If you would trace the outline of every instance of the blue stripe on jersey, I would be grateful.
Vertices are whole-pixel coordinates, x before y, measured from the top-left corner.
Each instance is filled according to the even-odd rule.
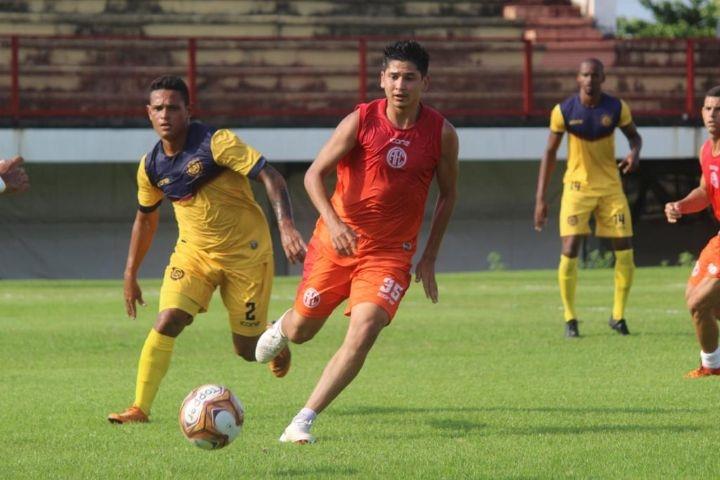
[[[160,140],[146,156],[145,167],[148,178],[152,184],[161,189],[166,197],[172,201],[192,197],[203,184],[217,176],[225,168],[215,163],[211,149],[211,139],[216,130],[199,122],[192,122],[188,128],[186,141],[182,151],[176,155],[172,156],[165,155]]]
[[[579,94],[569,97],[560,104],[560,108],[567,132],[586,140],[597,140],[612,135],[620,120],[622,105],[619,99],[603,93],[598,105],[592,108],[584,106],[580,100]]]

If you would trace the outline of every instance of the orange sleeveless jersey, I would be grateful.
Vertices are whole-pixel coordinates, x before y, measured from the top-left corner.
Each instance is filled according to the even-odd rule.
[[[358,254],[379,251],[401,251],[411,257],[416,248],[417,235],[421,226],[428,192],[441,154],[441,139],[444,117],[435,110],[423,105],[416,123],[409,129],[398,129],[386,118],[387,99],[382,99],[358,105],[359,123],[356,147],[337,164],[337,183],[331,202],[340,219],[358,234]],[[329,233],[321,217],[317,222],[316,233],[325,244],[330,244]]]
[[[700,150],[700,163],[707,193],[710,200],[715,217],[720,220],[720,156],[713,156],[712,151],[712,142],[708,139],[703,145]],[[720,278],[720,234],[713,237],[702,251],[694,267],[688,282],[693,286],[697,286],[703,278],[708,277]]]
[[[712,151],[712,142],[709,138],[700,149],[700,160],[702,172],[704,179],[707,192],[710,199],[715,217],[720,221],[720,156],[713,156]]]

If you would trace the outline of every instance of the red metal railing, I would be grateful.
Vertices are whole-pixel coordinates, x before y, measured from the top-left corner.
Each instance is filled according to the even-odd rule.
[[[196,113],[204,117],[291,117],[301,123],[303,118],[342,116],[357,102],[382,95],[376,87],[383,45],[390,39],[374,37],[301,38],[128,37],[24,36],[0,37],[0,72],[0,115],[14,120],[56,117],[109,117],[132,119],[143,118],[148,80],[166,72],[185,76]],[[656,116],[696,117],[703,92],[720,81],[717,59],[720,55],[720,43],[717,39],[673,40],[598,40],[591,44],[567,41],[552,43],[535,42],[514,38],[484,38],[420,39],[431,53],[431,87],[425,100],[450,117],[528,117],[546,115],[553,105],[576,90],[574,79],[579,59],[596,56],[605,62],[608,79],[604,88],[629,101],[635,117]]]

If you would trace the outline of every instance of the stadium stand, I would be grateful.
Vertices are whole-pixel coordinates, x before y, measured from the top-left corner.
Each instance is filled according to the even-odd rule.
[[[237,1],[107,0],[9,0],[0,2],[0,125],[11,128],[14,145],[27,145],[26,127],[78,127],[91,138],[99,127],[148,127],[143,108],[148,79],[167,72],[182,75],[191,83],[197,116],[213,124],[232,127],[331,127],[359,101],[378,97],[377,78],[381,49],[391,38],[418,36],[432,53],[431,86],[425,101],[441,110],[459,127],[542,127],[544,137],[549,108],[576,89],[574,78],[578,62],[589,55],[601,58],[609,68],[605,89],[628,100],[641,127],[651,124],[696,126],[696,111],[704,89],[718,82],[718,41],[622,40],[607,38],[567,0],[400,0],[392,2],[372,0]],[[134,207],[134,163],[143,152],[133,150],[128,156],[99,163],[80,163],[70,158],[44,163],[28,162],[34,187],[24,198],[3,198],[0,204],[0,250],[11,253],[0,267],[0,277],[117,277],[121,269]],[[537,162],[526,157],[510,162],[499,158],[463,162],[459,205],[446,241],[442,270],[483,270],[488,251],[498,251],[511,268],[543,267],[556,256],[556,236],[531,237],[529,230]],[[643,238],[656,238],[662,222],[660,206],[665,199],[678,196],[697,180],[696,164],[686,161],[650,161],[627,183],[638,228],[638,264],[656,263],[661,253],[655,244],[643,249]],[[303,192],[302,174],[307,164],[288,162],[277,166],[288,176],[301,226],[308,234],[316,214]],[[163,229],[153,248],[166,252],[175,240],[173,230]],[[677,247],[692,251],[694,238],[704,239],[707,225],[698,221],[699,235],[678,240]],[[166,254],[159,253],[145,267],[150,277],[160,274]],[[277,259],[276,272],[298,273]],[[559,191],[559,175],[550,191]],[[171,216],[166,204],[163,219]]]

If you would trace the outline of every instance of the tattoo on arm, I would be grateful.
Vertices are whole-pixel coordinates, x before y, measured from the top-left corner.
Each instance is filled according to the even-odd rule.
[[[278,222],[286,218],[292,219],[292,212],[288,190],[284,187],[279,189],[278,194],[276,198],[272,199],[272,206],[275,212],[276,218]]]

